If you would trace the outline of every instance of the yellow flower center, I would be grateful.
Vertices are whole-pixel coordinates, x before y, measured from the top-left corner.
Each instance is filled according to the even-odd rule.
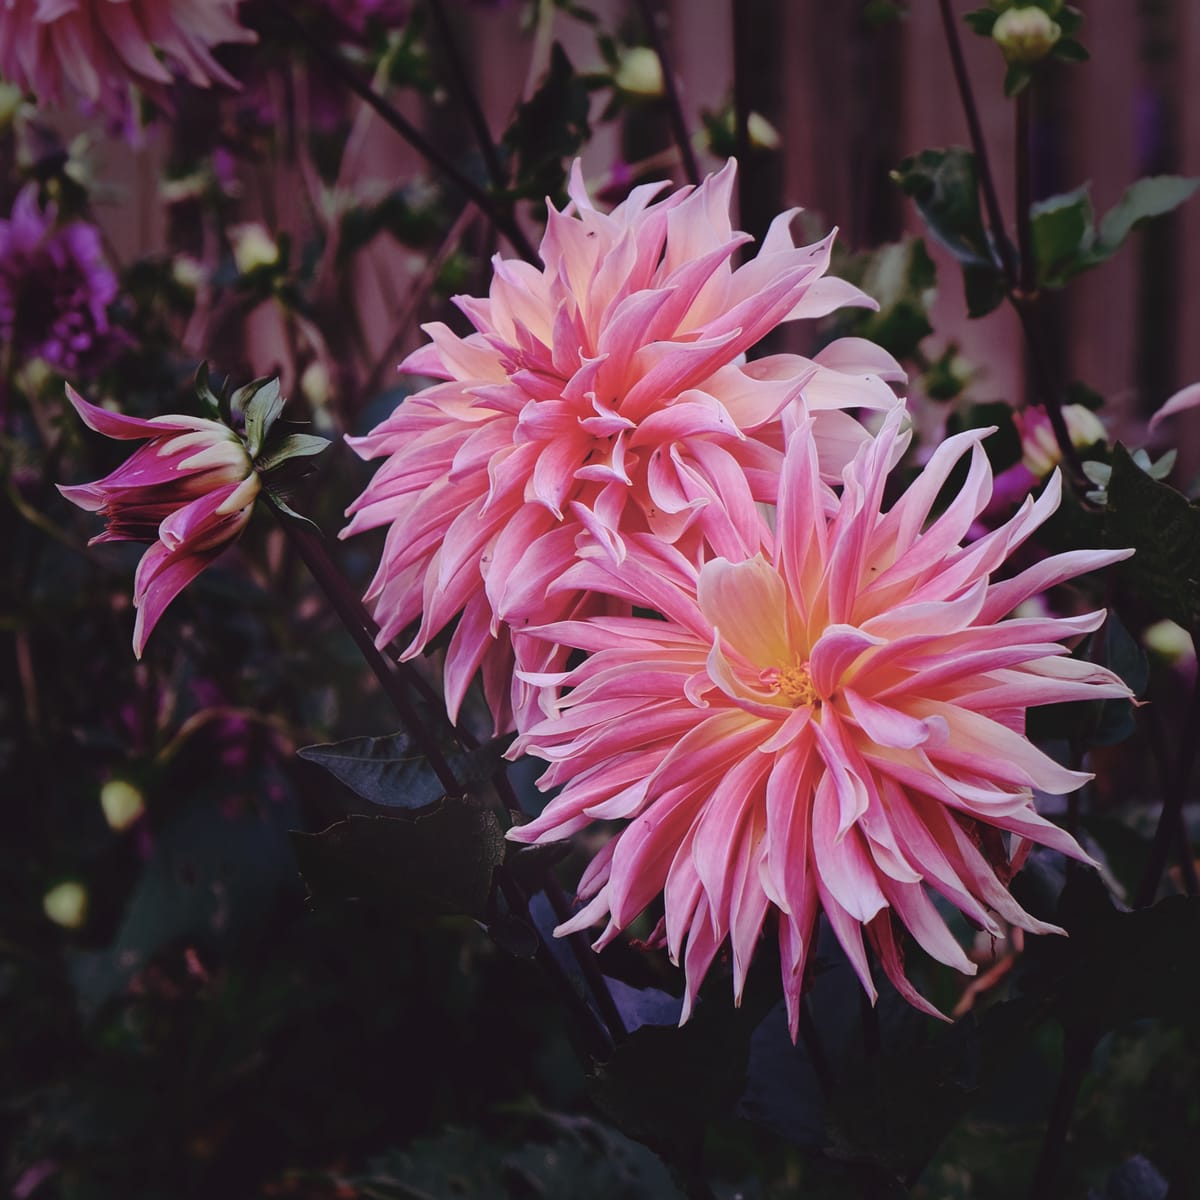
[[[820,703],[811,679],[807,664],[790,666],[782,669],[772,668],[762,673],[763,681],[793,707],[810,706]]]

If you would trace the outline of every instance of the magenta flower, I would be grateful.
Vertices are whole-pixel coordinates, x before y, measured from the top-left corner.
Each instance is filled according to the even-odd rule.
[[[236,433],[217,421],[170,414],[146,420],[110,412],[87,402],[68,385],[67,396],[85,423],[94,430],[117,440],[149,439],[110,475],[93,483],[58,488],[66,498],[87,511],[103,513],[108,526],[88,544],[127,540],[153,543],[139,562],[134,583],[134,604],[137,610],[133,642],[134,653],[140,658],[149,635],[169,603],[237,537],[249,521],[260,484],[245,446]]]
[[[0,75],[35,94],[41,102],[57,102],[67,91],[114,117],[124,119],[129,106],[129,90],[132,85],[166,108],[166,91],[177,73],[201,88],[216,82],[237,87],[210,51],[219,44],[256,41],[255,34],[238,23],[237,12],[241,0],[0,0]]]
[[[731,161],[717,176],[651,203],[664,184],[640,187],[608,215],[593,209],[576,163],[570,188],[574,208],[549,211],[541,267],[498,258],[488,299],[455,299],[477,331],[463,339],[439,322],[425,327],[432,340],[400,368],[445,380],[411,396],[367,437],[349,440],[363,457],[387,460],[349,512],[354,515],[343,536],[384,525],[390,528],[380,565],[368,592],[385,643],[422,618],[405,654],[412,657],[457,617],[445,664],[446,705],[453,716],[478,668],[499,731],[537,719],[537,695],[512,670],[546,671],[565,660],[565,651],[520,637],[523,626],[613,610],[614,600],[549,588],[573,562],[577,540],[587,534],[620,560],[630,534],[653,533],[694,558],[705,547],[734,558],[751,554],[772,540],[755,502],[773,498],[786,434],[801,396],[816,415],[812,428],[824,469],[833,477],[868,434],[844,408],[890,409],[897,401],[884,380],[904,379],[892,357],[858,338],[836,342],[812,360],[785,353],[745,363],[744,353],[782,322],[872,300],[841,280],[825,276],[832,238],[797,248],[788,230],[794,211],[776,218],[755,259],[735,269],[731,257],[750,238],[731,230],[729,211],[735,168]]]
[[[39,357],[65,373],[99,365],[122,340],[109,324],[108,309],[118,292],[116,277],[104,260],[99,231],[87,222],[75,221],[56,228],[54,206],[44,210],[38,205],[36,185],[30,184],[17,195],[9,220],[0,220],[0,347],[8,349],[17,365]]]
[[[875,996],[863,934],[899,991],[915,1006],[936,1013],[906,979],[894,917],[932,957],[967,973],[975,970],[930,899],[937,892],[986,930],[1001,933],[994,916],[1030,932],[1052,929],[1023,911],[1000,882],[1012,866],[994,829],[1087,861],[1076,841],[1034,811],[1032,788],[1064,795],[1091,777],[1058,765],[1024,738],[1025,711],[1035,704],[1130,695],[1110,671],[1066,656],[1061,640],[1096,630],[1104,612],[1066,618],[1002,618],[1025,599],[1078,574],[1127,557],[1129,551],[1080,551],[1054,556],[1002,582],[989,578],[1059,505],[1058,475],[1008,523],[967,546],[959,544],[990,496],[991,472],[976,429],[946,440],[905,494],[886,513],[879,509],[888,474],[906,444],[897,412],[845,470],[841,499],[822,484],[814,443],[802,426],[790,441],[778,493],[775,554],[695,566],[663,544],[635,534],[623,565],[592,551],[562,580],[562,586],[604,588],[667,619],[594,617],[528,632],[591,654],[577,669],[533,682],[568,688],[557,713],[522,734],[510,753],[535,753],[551,763],[539,784],[563,789],[537,819],[508,833],[520,843],[561,839],[599,819],[628,822],[591,863],[578,889],[587,904],[559,933],[608,922],[596,946],[607,943],[662,892],[666,913],[655,934],[687,971],[686,1018],[704,973],[728,938],[736,998],[764,924],[774,915],[793,1038],[796,1033],[804,966],[822,910],[869,994]],[[969,453],[968,479],[948,508],[927,526],[931,507],[954,466]]]

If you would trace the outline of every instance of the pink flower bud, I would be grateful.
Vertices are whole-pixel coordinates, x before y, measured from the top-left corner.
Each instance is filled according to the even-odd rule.
[[[102,513],[107,527],[89,543],[130,540],[153,543],[140,562],[135,576],[134,603],[138,611],[133,640],[134,652],[140,658],[148,636],[170,601],[239,535],[249,520],[261,484],[243,442],[236,433],[218,421],[172,414],[145,420],[114,413],[86,402],[68,385],[67,396],[87,426],[114,439],[148,439],[124,463],[104,478],[93,483],[58,487],[66,498],[85,510]]]

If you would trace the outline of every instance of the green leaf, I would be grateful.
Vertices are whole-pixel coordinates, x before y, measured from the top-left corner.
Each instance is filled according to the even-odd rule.
[[[329,440],[316,435],[300,434],[289,434],[274,444],[255,461],[260,471],[268,472],[281,466],[287,462],[298,458],[314,456],[327,450],[331,444]]]
[[[304,747],[297,751],[299,757],[320,766],[368,802],[386,808],[420,809],[437,802],[444,794],[444,789],[424,757],[416,750],[407,734],[398,733],[383,737],[356,737],[336,743]],[[476,750],[450,756],[448,762],[457,780],[467,788],[481,783],[500,766],[505,740],[496,740]]]
[[[279,380],[275,378],[264,383],[254,394],[245,407],[245,431],[247,450],[252,460],[258,456],[270,432],[272,426],[282,413],[285,401],[280,392]]]
[[[1007,67],[1003,85],[1005,97],[1014,98],[1027,88],[1032,81],[1033,71],[1029,64],[1020,62],[1013,62]]]
[[[1097,251],[1102,257],[1099,261],[1111,257],[1134,228],[1145,221],[1172,211],[1191,197],[1200,185],[1200,179],[1166,175],[1144,178],[1131,185],[1122,198],[1104,217],[1100,224]]]
[[[1088,61],[1090,57],[1089,53],[1083,45],[1075,39],[1063,36],[1055,45],[1052,52],[1052,56],[1066,62],[1080,63]]]
[[[963,271],[964,292],[969,318],[977,319],[987,315],[998,307],[1004,299],[1005,285],[1003,275],[992,267],[964,266]]]
[[[318,834],[292,833],[293,848],[313,903],[319,905],[351,899],[363,901],[383,911],[389,918],[414,923],[445,915],[483,916],[491,888],[493,871],[503,860],[505,843],[496,815],[461,798],[445,797],[435,808],[398,817],[352,814]]]
[[[976,34],[986,37],[990,37],[995,24],[1000,14],[992,8],[982,8],[963,15],[963,20]]]
[[[873,250],[840,259],[836,269],[839,276],[861,288],[879,303],[878,311],[847,308],[839,311],[836,325],[838,336],[851,334],[865,338],[884,348],[899,360],[913,358],[920,342],[933,331],[928,313],[936,294],[936,269],[922,239],[909,237],[897,242],[885,244]]]
[[[194,386],[197,396],[214,419],[221,419],[221,406],[218,396],[211,390],[209,368],[207,361],[202,361],[197,369]]]
[[[515,158],[517,167],[514,194],[539,200],[548,195],[557,200],[562,199],[566,172],[564,164],[577,153],[591,134],[588,118],[590,102],[587,86],[578,76],[560,44],[555,42],[548,71],[535,94],[519,106],[513,122],[504,136],[504,142]]]
[[[975,159],[971,151],[960,147],[952,147],[945,149],[927,149],[902,161],[893,176],[903,191],[914,200],[933,237],[964,265],[995,271],[996,267],[984,228],[979,206],[979,195]]]
[[[1061,287],[1071,275],[1082,268],[1081,257],[1090,250],[1095,238],[1094,216],[1088,184],[1070,192],[1050,197],[1031,206],[1030,210],[1034,252],[1037,266],[1037,277],[1039,285]]]
[[[1119,443],[1114,447],[1111,475],[1108,482],[1105,521],[1105,540],[1113,548],[1133,547],[1136,553],[1118,567],[1130,585],[1155,606],[1157,612],[1190,630],[1200,617],[1200,509],[1174,488],[1153,478],[1138,466],[1126,448]]]
[[[314,530],[320,532],[320,528],[314,521],[292,509],[281,492],[275,488],[268,486],[262,489],[268,500],[277,511],[290,519],[300,522]]]

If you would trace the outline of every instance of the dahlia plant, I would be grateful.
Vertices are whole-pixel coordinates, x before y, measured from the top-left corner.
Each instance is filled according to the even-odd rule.
[[[566,691],[553,715],[522,733],[512,749],[550,761],[540,785],[562,788],[539,817],[508,832],[515,842],[553,841],[601,819],[628,822],[595,857],[578,889],[587,906],[556,931],[561,935],[605,921],[600,948],[662,894],[665,913],[652,937],[686,966],[685,1020],[704,974],[727,939],[732,953],[735,1000],[768,917],[776,927],[793,1040],[818,911],[824,913],[872,1001],[877,993],[864,947],[864,933],[893,984],[911,1003],[940,1016],[907,981],[893,916],[933,958],[968,973],[975,970],[929,897],[937,892],[986,931],[1000,937],[996,916],[1029,932],[1055,931],[1020,908],[1002,883],[1012,869],[1003,842],[980,837],[988,826],[1089,862],[1075,840],[1034,810],[1033,789],[1062,796],[1091,778],[1053,761],[1023,736],[1027,708],[1064,701],[1131,696],[1126,683],[1105,668],[1067,656],[1065,641],[1097,630],[1104,610],[1063,618],[1005,617],[1033,594],[1127,557],[1131,551],[1081,551],[1045,558],[1008,579],[991,578],[1059,505],[1060,476],[1009,521],[967,545],[962,540],[991,497],[991,471],[976,430],[943,441],[918,479],[890,509],[881,506],[889,474],[907,444],[899,411],[844,469],[840,497],[823,484],[810,421],[800,421],[790,439],[778,486],[774,549],[741,559],[711,558],[699,568],[651,535],[633,535],[624,562],[594,548],[559,585],[606,591],[660,616],[594,617],[528,629],[526,634],[588,653],[574,670],[527,680]],[[928,521],[937,496],[962,457],[971,459],[967,478],[940,516]]]

